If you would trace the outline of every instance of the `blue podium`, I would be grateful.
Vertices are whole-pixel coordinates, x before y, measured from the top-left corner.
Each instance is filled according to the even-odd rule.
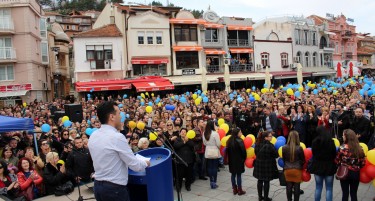
[[[152,160],[150,160],[151,165],[147,168],[145,172],[135,172],[129,169],[129,173],[128,188],[130,199],[132,201],[174,201],[173,186],[172,164],[171,153],[168,149],[162,148],[151,148],[146,150],[144,150],[137,153]]]

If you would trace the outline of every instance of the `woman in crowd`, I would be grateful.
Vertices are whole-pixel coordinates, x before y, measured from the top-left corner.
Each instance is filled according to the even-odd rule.
[[[316,136],[316,130],[318,122],[318,117],[316,116],[314,107],[310,105],[308,105],[307,108],[307,112],[306,116],[307,118],[306,127],[307,131],[306,140],[306,145],[307,147],[311,147],[311,144],[314,139]]]
[[[12,180],[10,176],[9,175],[9,171],[7,167],[7,164],[3,161],[1,161],[0,164],[0,198],[4,199],[5,200],[14,199],[19,196],[18,195],[19,188],[19,184],[17,180]]]
[[[318,126],[323,126],[327,129],[330,129],[329,120],[329,111],[327,107],[323,107],[321,110],[322,114],[319,118],[318,116]]]
[[[176,163],[178,171],[178,188],[181,189],[182,185],[182,181],[184,177],[185,179],[185,187],[187,191],[191,191],[191,188],[193,168],[195,159],[194,142],[187,137],[187,130],[188,129],[182,128],[179,136],[174,143],[173,146],[176,152],[188,165],[187,167],[178,159]]]
[[[291,118],[293,122],[294,130],[296,130],[298,132],[300,141],[305,143],[306,135],[307,117],[304,113],[304,108],[302,105],[298,105],[297,107],[297,111],[295,112],[292,111]]]
[[[58,165],[59,157],[57,153],[55,152],[49,152],[46,157],[47,164],[45,168],[44,169],[44,181],[47,195],[51,195],[55,193],[56,187],[57,187],[69,181],[69,179],[67,175],[66,174],[65,166],[63,163],[59,168]]]
[[[246,191],[243,191],[242,186],[242,178],[241,174],[245,172],[245,168],[244,165],[247,155],[244,143],[242,139],[241,140],[242,133],[240,129],[238,128],[234,128],[231,133],[231,137],[228,139],[226,148],[226,152],[228,159],[229,171],[231,174],[231,180],[233,192],[234,195],[239,194],[237,195],[242,195],[246,193]]]
[[[77,132],[77,130],[75,129],[73,129],[69,131],[69,139],[73,141],[75,138],[80,136]]]
[[[302,181],[302,173],[303,165],[305,161],[304,151],[300,145],[299,136],[298,132],[293,130],[289,133],[288,140],[286,145],[282,147],[283,158],[284,162],[284,173],[287,185],[286,190],[287,200],[292,201],[292,191],[294,191],[294,201],[299,201],[300,191],[300,184]]]
[[[178,130],[177,132],[174,128],[174,125],[172,120],[168,120],[166,124],[167,128],[166,132],[164,132],[164,136],[172,143],[176,140],[179,135]]]
[[[17,166],[19,161],[19,159],[13,155],[12,148],[10,146],[6,145],[3,150],[2,154],[1,161],[3,161],[8,165],[12,164],[13,165]]]
[[[34,171],[32,164],[27,158],[21,158],[19,162],[18,167],[19,171],[17,175],[20,188],[21,192],[26,198],[28,200],[32,200],[37,198],[40,196],[42,181],[43,183],[43,178],[36,172],[38,171]]]
[[[206,147],[205,154],[205,159],[207,163],[207,169],[208,175],[210,179],[210,185],[211,189],[215,189],[219,186],[216,184],[217,180],[218,164],[218,159],[221,157],[219,148],[221,146],[219,134],[215,131],[215,126],[213,121],[208,119],[205,129],[203,138],[203,142]]]
[[[139,139],[138,135],[134,133],[130,138],[129,143],[130,147],[134,153],[138,152],[139,150],[138,145]]]
[[[143,137],[144,138],[140,138],[138,144],[139,151],[144,150],[149,148],[149,140],[147,138]]]
[[[26,147],[25,150],[25,158],[29,159],[32,163],[33,169],[37,171],[41,176],[42,170],[43,169],[45,164],[44,163],[39,156],[35,156],[34,153],[34,149],[31,147]]]
[[[287,115],[287,112],[284,106],[280,106],[278,110],[279,111],[278,114],[277,118],[281,120],[281,129],[278,131],[281,132],[277,134],[280,136],[284,136],[287,137],[289,133],[291,120],[289,115]]]
[[[360,145],[357,137],[353,130],[349,129],[343,130],[343,138],[344,144],[340,148],[337,154],[336,159],[336,163],[339,165],[344,165],[348,167],[348,174],[346,178],[341,180],[340,181],[342,192],[342,201],[348,201],[349,193],[352,201],[357,201],[357,192],[359,184],[360,174],[360,170],[365,164],[365,155]]]
[[[332,194],[333,186],[333,176],[336,171],[335,156],[336,158],[336,148],[334,142],[331,137],[329,130],[325,129],[323,126],[319,126],[316,131],[317,135],[316,139],[312,143],[312,149],[313,157],[310,169],[309,170],[311,174],[314,174],[316,187],[315,192],[315,201],[321,201],[321,194],[323,187],[323,183],[325,183],[326,193],[326,201],[332,201],[333,197],[333,192]]]
[[[254,166],[253,176],[258,179],[257,184],[258,197],[259,201],[263,200],[266,201],[270,201],[273,200],[269,197],[270,181],[278,177],[278,170],[276,164],[276,158],[278,158],[278,154],[274,146],[271,142],[273,136],[271,132],[263,132],[258,135],[258,138],[256,142],[255,151],[256,158]]]

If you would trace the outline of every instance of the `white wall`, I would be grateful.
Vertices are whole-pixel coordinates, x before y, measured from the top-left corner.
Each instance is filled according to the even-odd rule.
[[[254,55],[255,62],[254,64],[256,69],[257,64],[261,64],[261,53],[265,52],[269,53],[270,72],[281,71],[289,71],[292,69],[288,68],[282,68],[281,63],[281,55],[279,54],[284,53],[284,52],[288,54],[288,64],[292,64],[292,47],[291,43],[281,42],[264,42],[254,41]],[[263,67],[262,69],[257,71],[264,71]]]

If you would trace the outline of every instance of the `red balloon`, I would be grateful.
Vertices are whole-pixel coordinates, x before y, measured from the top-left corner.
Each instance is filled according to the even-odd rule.
[[[224,136],[225,138],[225,131],[223,129],[219,129],[218,131],[219,137],[220,135],[220,141]]]
[[[303,169],[306,170],[307,168],[308,162],[305,161],[303,165]]]
[[[311,159],[312,157],[312,150],[308,148],[304,150],[305,160],[307,161]]]
[[[372,179],[374,179],[375,177],[375,165],[366,165],[368,166],[364,166],[366,167],[360,170],[363,171],[366,175]]]
[[[245,148],[247,149],[251,147],[253,143],[251,138],[249,137],[245,137],[244,142]]]
[[[245,161],[245,163],[246,167],[250,168],[254,168],[253,167],[254,158],[247,158]]]
[[[225,155],[226,147],[221,146],[220,151],[221,155],[224,156]]]
[[[305,182],[307,182],[311,180],[311,174],[309,173],[305,170],[303,170],[302,175],[302,180]]]
[[[372,178],[367,175],[364,171],[360,171],[360,182],[363,183],[368,183],[372,181]]]

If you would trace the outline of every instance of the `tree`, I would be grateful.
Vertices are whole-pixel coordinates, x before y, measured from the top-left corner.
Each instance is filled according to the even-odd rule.
[[[148,5],[157,6],[163,6],[163,4],[161,2],[157,1],[153,1]]]
[[[196,18],[197,19],[202,17],[204,12],[202,9],[201,11],[197,10],[193,9],[195,10],[187,10],[189,11],[193,14],[194,18]]]

